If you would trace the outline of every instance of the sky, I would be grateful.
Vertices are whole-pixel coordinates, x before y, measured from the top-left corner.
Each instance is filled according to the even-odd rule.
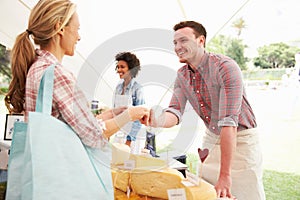
[[[236,18],[242,17],[245,21],[246,27],[242,32],[241,37],[244,41],[244,43],[248,45],[250,50],[248,51],[251,55],[255,55],[255,51],[258,47],[272,43],[283,42],[289,43],[292,41],[298,41],[297,43],[300,49],[300,14],[299,10],[300,6],[300,2],[297,0],[250,0],[242,10],[238,14],[237,12]],[[235,33],[232,27],[230,25],[233,23],[229,23],[229,25],[224,28],[221,33],[229,34],[233,34]]]

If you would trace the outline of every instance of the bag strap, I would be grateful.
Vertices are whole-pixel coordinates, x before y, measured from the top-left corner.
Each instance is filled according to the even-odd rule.
[[[41,79],[39,88],[38,95],[36,101],[36,112],[40,112],[51,115],[52,109],[53,90],[54,80],[54,74],[55,64],[50,65],[52,66],[47,67]]]

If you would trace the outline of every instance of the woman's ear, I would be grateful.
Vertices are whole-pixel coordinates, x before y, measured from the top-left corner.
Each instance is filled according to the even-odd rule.
[[[64,28],[61,27],[61,23],[60,22],[56,23],[56,25],[55,25],[55,30],[59,30],[58,33],[59,35],[63,35],[64,34]],[[60,29],[60,30],[59,30]]]

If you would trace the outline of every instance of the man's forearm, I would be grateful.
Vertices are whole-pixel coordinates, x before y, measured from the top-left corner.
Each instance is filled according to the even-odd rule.
[[[236,148],[236,142],[237,128],[235,127],[223,127],[220,134],[220,139],[221,157],[220,176],[230,176],[231,174],[231,166],[233,154]]]
[[[163,114],[159,116],[158,121],[157,119],[158,127],[169,128],[175,126],[177,123],[178,125],[178,119],[176,115],[170,112],[163,112]]]

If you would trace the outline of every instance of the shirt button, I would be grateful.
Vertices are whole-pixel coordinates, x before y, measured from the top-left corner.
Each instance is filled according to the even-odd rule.
[[[215,128],[216,127],[212,127],[213,131]]]
[[[199,93],[199,90],[197,90],[196,93]]]
[[[204,118],[208,119],[210,117],[207,116]]]
[[[203,107],[203,104],[201,102],[200,106]]]
[[[195,76],[192,78],[195,79]]]

